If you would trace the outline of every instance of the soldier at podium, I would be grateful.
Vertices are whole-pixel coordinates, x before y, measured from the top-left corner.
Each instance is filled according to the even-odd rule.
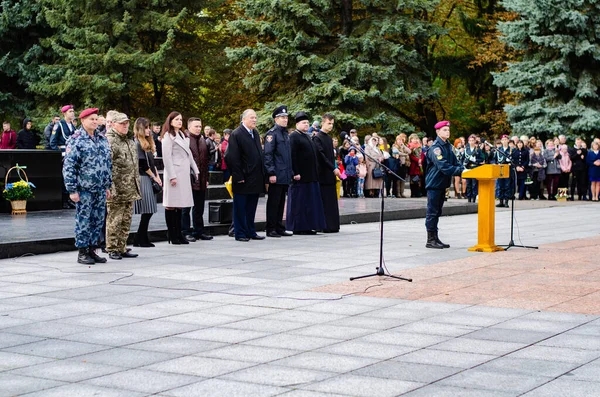
[[[448,140],[450,136],[450,121],[441,121],[434,126],[437,136],[436,140],[427,152],[427,169],[425,185],[427,192],[427,209],[426,218],[427,240],[426,247],[436,249],[449,248],[450,246],[441,242],[438,236],[438,222],[442,212],[446,189],[450,187],[453,176],[460,176],[465,167],[459,162],[454,154],[452,145]]]
[[[477,167],[485,163],[485,160],[483,152],[479,147],[476,142],[477,138],[475,135],[470,135],[468,138],[468,143],[465,149],[465,157],[464,155],[465,168],[472,169]],[[471,178],[466,180],[467,187],[466,194],[469,203],[470,202],[476,203],[476,198],[478,194],[478,183],[477,179]]]

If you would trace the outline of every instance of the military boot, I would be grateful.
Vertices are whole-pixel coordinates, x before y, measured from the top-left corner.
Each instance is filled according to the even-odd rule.
[[[89,249],[90,248],[87,247],[83,248],[79,248],[78,261],[78,263],[88,265],[94,265],[95,263],[94,259],[89,255]]]
[[[427,234],[427,239],[426,248],[441,249],[445,248],[444,247],[441,243],[437,241],[436,236],[436,232],[432,232],[428,231]]]
[[[434,232],[434,237],[437,243],[441,245],[443,249],[444,248],[450,248],[450,245],[442,242],[441,241],[438,236],[438,232]]]
[[[98,256],[95,251],[95,247],[89,247],[88,255],[93,259],[95,263],[106,263],[108,259]]]

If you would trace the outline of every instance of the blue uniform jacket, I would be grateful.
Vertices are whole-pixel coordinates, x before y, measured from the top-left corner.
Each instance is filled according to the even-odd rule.
[[[264,144],[264,163],[267,176],[276,176],[277,179],[276,184],[290,184],[293,179],[293,172],[289,136],[287,128],[276,125],[266,133]]]
[[[448,142],[444,142],[439,136],[428,150],[426,156],[427,162],[426,189],[447,189],[451,184],[452,176],[460,176],[464,168],[458,161],[453,151],[453,146]]]
[[[50,138],[49,147],[53,150],[61,150],[60,146],[66,145],[66,142],[72,134],[68,124],[64,119],[63,119],[54,125]],[[74,135],[75,130],[74,126],[70,125],[72,126]]]
[[[95,131],[93,139],[84,129],[78,129],[71,137],[68,141],[63,164],[63,174],[66,190],[70,193],[85,191],[95,192],[99,192],[110,189],[112,182],[112,164],[111,155],[107,138]]]

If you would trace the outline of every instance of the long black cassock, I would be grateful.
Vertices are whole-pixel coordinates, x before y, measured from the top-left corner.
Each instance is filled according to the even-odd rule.
[[[340,228],[339,211],[338,201],[336,189],[336,184],[337,180],[334,173],[335,167],[335,157],[332,138],[323,131],[319,131],[313,139],[317,150],[317,155],[319,174],[319,181],[321,193],[321,197],[324,209],[326,222],[326,228],[322,231],[327,232],[338,232]]]
[[[294,176],[300,175],[300,180],[292,183],[289,188],[286,218],[286,229],[296,232],[304,232],[318,230],[322,230],[326,228],[325,219],[320,193],[318,178],[317,152],[314,144],[308,134],[296,130],[289,135],[292,166]]]

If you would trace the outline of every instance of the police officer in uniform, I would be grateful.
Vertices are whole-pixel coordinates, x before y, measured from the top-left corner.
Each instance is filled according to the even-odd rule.
[[[426,247],[438,249],[449,248],[450,246],[441,242],[438,237],[438,222],[442,212],[446,189],[450,187],[453,176],[460,176],[464,169],[463,165],[459,163],[453,151],[453,147],[448,141],[450,134],[450,121],[440,121],[435,126],[437,137],[433,144],[427,152],[427,171],[425,185],[427,192],[427,209],[426,218],[427,240]]]
[[[291,236],[291,233],[287,233],[283,222],[286,194],[293,177],[292,163],[289,138],[287,129],[288,119],[288,115],[287,106],[283,105],[275,109],[272,115],[275,121],[275,126],[267,132],[264,142],[264,160],[266,173],[269,183],[267,204],[266,207],[266,228],[267,236],[278,238],[282,236]]]
[[[61,108],[61,112],[63,113],[63,118],[59,122],[54,124],[49,145],[51,150],[59,150],[63,152],[63,158],[67,140],[75,133],[75,128],[73,121],[75,118],[75,113],[73,105],[66,105]]]
[[[68,139],[63,166],[63,176],[66,188],[72,201],[76,203],[75,245],[79,249],[78,263],[90,265],[97,263],[105,263],[106,259],[99,256],[95,253],[95,249],[100,240],[104,221],[106,202],[112,182],[112,163],[110,151],[107,139],[96,131],[97,127],[98,109],[92,108],[82,111],[79,116],[82,126]]]

